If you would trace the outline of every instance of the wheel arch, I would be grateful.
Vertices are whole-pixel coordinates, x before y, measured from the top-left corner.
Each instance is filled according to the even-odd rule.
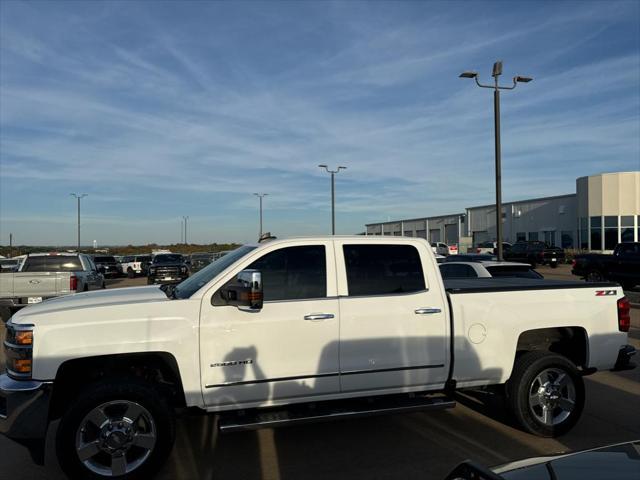
[[[161,394],[166,396],[171,406],[178,408],[186,406],[186,399],[179,368],[176,358],[169,352],[158,351],[107,355],[71,359],[64,362],[58,368],[55,379],[50,406],[49,415],[50,420],[60,418],[71,400],[86,386],[95,382],[106,381],[110,378],[123,378],[127,377],[141,379],[153,385]]]

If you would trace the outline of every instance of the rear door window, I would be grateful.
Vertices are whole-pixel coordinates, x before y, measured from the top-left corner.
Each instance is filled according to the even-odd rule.
[[[414,246],[408,245],[344,245],[343,250],[346,269],[349,296],[379,295],[398,294],[422,291],[426,289],[422,266],[418,250]]]

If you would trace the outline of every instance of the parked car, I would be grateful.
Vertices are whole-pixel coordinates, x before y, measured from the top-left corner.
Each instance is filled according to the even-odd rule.
[[[446,257],[445,262],[474,262],[493,261],[497,261],[497,257],[495,255],[485,254],[478,254],[469,253],[465,254],[459,254],[454,257]]]
[[[541,279],[543,276],[531,268],[529,264],[510,262],[447,262],[439,265],[441,274],[444,279],[451,278],[479,278],[502,277],[527,278]]]
[[[133,255],[123,257],[121,264],[122,273],[127,275],[128,278],[133,278],[138,275],[145,275],[146,277],[148,266],[151,262],[151,255]]]
[[[640,441],[634,441],[566,454],[544,456],[531,458],[517,461],[489,469],[471,461],[462,462],[444,480],[599,480],[637,480],[640,476]]]
[[[614,281],[620,283],[625,289],[629,290],[640,284],[640,242],[624,242],[616,245],[612,255],[600,254],[585,254],[577,255],[573,261],[572,273],[589,281],[594,282],[598,282],[606,280]]]
[[[191,272],[194,273],[200,270],[208,265],[214,261],[214,254],[206,252],[198,252],[190,254],[190,261],[191,259],[190,268]]]
[[[548,265],[552,268],[556,268],[558,264],[564,261],[565,255],[564,250],[560,248],[550,246],[544,242],[538,241],[522,241],[514,243],[511,248],[503,252],[504,260],[518,262],[529,263],[534,269],[538,265]]]
[[[431,242],[432,252],[445,256],[451,255],[458,254],[458,249],[457,245],[448,245],[442,242]]]
[[[372,414],[424,411],[453,407],[455,390],[497,385],[521,429],[547,438],[568,432],[579,419],[585,402],[584,376],[599,370],[626,369],[634,349],[627,345],[631,306],[618,285],[522,278],[442,279],[429,244],[420,238],[328,237],[272,241],[238,248],[177,285],[110,290],[59,299],[19,311],[7,325],[7,374],[0,376],[0,432],[28,447],[37,461],[42,461],[48,423],[58,418],[56,434],[57,456],[62,469],[72,478],[97,478],[96,470],[122,479],[151,478],[170,455],[175,433],[176,408],[219,415],[218,430],[226,432]]]
[[[120,264],[116,260],[113,256],[103,255],[94,255],[93,260],[99,272],[103,274],[107,278],[109,277],[113,278],[121,276],[123,272]]]
[[[484,242],[478,245],[476,249],[476,253],[481,254],[490,254],[494,255],[497,254],[497,248],[498,242]],[[508,242],[502,242],[503,252],[509,250],[512,246],[512,244]]]
[[[0,272],[0,307],[3,319],[7,319],[15,311],[25,306],[39,303],[50,298],[79,292],[105,288],[104,277],[97,270],[90,256],[84,254],[58,253],[30,253],[24,260],[18,272]]]
[[[147,283],[151,285],[159,283],[166,284],[174,284],[182,281],[189,277],[189,270],[184,260],[184,257],[180,254],[170,253],[172,254],[160,254],[154,255],[151,263],[148,268]]]

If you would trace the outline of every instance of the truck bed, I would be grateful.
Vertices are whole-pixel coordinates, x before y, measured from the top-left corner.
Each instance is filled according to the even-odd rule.
[[[447,292],[453,294],[510,291],[544,290],[553,289],[599,288],[612,288],[619,285],[613,282],[592,282],[537,279],[500,277],[492,278],[457,278],[443,279],[444,285]]]

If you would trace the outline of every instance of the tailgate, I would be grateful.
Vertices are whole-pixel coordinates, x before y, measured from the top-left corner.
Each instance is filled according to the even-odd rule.
[[[6,272],[4,273],[0,273],[0,298],[9,298],[13,297],[13,285],[14,277],[15,273],[11,272]]]
[[[70,279],[71,273],[67,272],[19,272],[14,274],[13,286],[14,290],[13,297],[28,298],[30,297],[35,298],[39,297],[46,298],[71,293],[70,288]]]

